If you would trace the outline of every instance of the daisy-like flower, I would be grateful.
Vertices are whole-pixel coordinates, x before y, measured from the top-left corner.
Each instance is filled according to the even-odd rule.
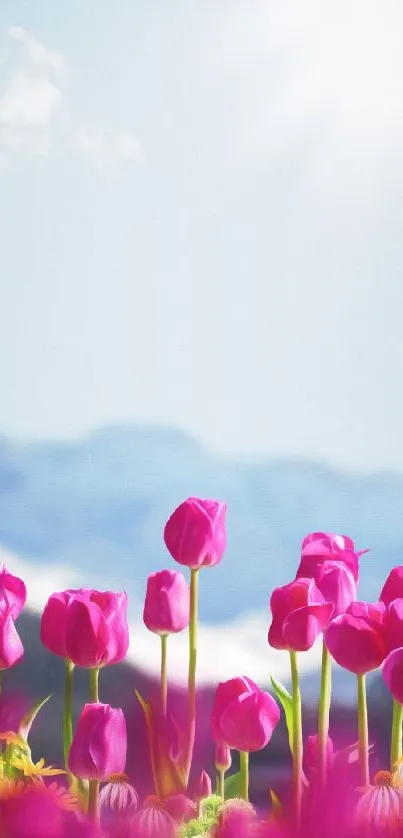
[[[23,773],[25,777],[46,777],[60,775],[67,773],[64,770],[55,768],[52,766],[45,766],[45,762],[43,758],[36,763],[33,763],[29,756],[23,753],[11,755],[9,762],[12,766]]]
[[[401,830],[403,821],[403,797],[402,790],[394,775],[387,771],[378,771],[373,780],[373,785],[363,790],[364,792],[356,807],[355,814],[355,822],[362,835],[378,835],[382,838],[390,838],[395,835]]]
[[[123,773],[121,774],[112,774],[107,782],[100,791],[99,800],[101,806],[107,809],[110,809],[116,812],[121,812],[129,809],[134,812],[137,809],[139,800],[137,792],[129,782],[129,777]]]

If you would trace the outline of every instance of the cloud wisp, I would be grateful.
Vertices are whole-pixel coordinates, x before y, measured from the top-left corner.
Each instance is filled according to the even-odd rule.
[[[117,174],[124,167],[138,165],[141,161],[141,145],[139,140],[127,133],[107,136],[104,131],[77,125],[68,103],[68,71],[65,57],[48,49],[20,26],[11,26],[8,30],[8,38],[15,46],[11,53],[7,74],[0,88],[0,173],[17,168],[61,150],[67,155],[79,153],[97,172]]]

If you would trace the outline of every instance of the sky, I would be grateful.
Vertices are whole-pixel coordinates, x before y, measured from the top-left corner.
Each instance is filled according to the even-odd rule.
[[[329,462],[350,470],[402,469],[403,285],[403,54],[401,48],[403,9],[400,0],[278,3],[267,0],[122,0],[110,2],[3,0],[0,6],[0,382],[1,394],[0,431],[15,437],[68,438],[114,422],[168,423],[200,437],[214,450],[239,457],[298,456]]]

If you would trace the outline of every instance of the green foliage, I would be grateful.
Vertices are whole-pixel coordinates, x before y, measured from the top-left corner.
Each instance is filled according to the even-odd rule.
[[[284,686],[271,675],[270,677],[273,689],[279,701],[283,708],[289,737],[289,745],[291,753],[293,752],[293,705],[292,698]]]
[[[224,790],[225,800],[241,797],[241,773],[237,772],[226,777],[224,784]]]

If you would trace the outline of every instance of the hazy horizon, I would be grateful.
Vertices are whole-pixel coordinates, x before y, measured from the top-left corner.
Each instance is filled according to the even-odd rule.
[[[403,7],[395,0],[378,5],[343,0],[334,8],[313,0],[291,9],[266,0],[176,0],[169,8],[159,1],[122,0],[112,11],[106,0],[84,6],[77,0],[51,8],[46,1],[3,0],[0,10],[0,219],[3,231],[0,342],[1,430],[12,437],[73,438],[95,427],[122,422],[169,424],[192,433],[218,454],[242,457],[298,457],[356,471],[403,470],[403,403],[399,386],[403,373],[402,310],[403,58],[400,41]]]

